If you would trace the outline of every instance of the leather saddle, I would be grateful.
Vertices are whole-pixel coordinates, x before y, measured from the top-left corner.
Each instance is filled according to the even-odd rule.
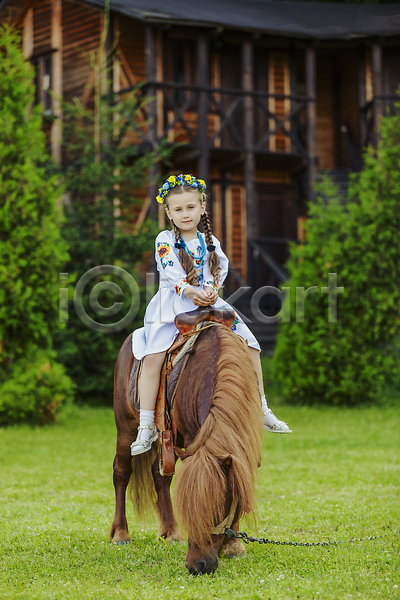
[[[178,314],[175,318],[174,324],[180,333],[167,351],[165,360],[161,370],[160,383],[155,410],[155,422],[160,434],[160,450],[159,461],[161,474],[173,476],[175,468],[174,441],[176,441],[176,428],[171,412],[175,391],[190,355],[190,347],[176,365],[174,361],[192,335],[198,332],[197,327],[204,322],[217,323],[230,328],[234,322],[235,314],[232,309],[218,309],[210,307],[204,308],[199,308],[193,311]],[[130,400],[135,409],[139,411],[139,399],[138,386],[143,360],[135,359],[130,376],[129,389]]]

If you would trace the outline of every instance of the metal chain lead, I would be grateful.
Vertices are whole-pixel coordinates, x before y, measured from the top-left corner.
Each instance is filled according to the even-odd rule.
[[[291,546],[313,547],[322,546],[335,546],[346,543],[354,543],[378,539],[386,536],[373,536],[355,539],[323,542],[302,542],[280,541],[269,540],[268,538],[257,538],[249,536],[244,532],[235,532],[232,528],[227,528],[224,533],[229,537],[232,537],[240,539],[245,543],[257,542],[260,544],[269,544]],[[397,533],[397,530],[390,533]]]

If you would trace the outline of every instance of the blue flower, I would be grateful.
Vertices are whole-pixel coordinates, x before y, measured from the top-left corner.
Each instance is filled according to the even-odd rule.
[[[162,189],[168,190],[169,188],[169,183],[167,182],[163,184]]]

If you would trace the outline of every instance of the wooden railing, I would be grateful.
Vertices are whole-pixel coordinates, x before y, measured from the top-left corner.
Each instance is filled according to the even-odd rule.
[[[166,82],[149,82],[141,88],[140,93],[148,95],[150,104],[143,107],[144,117],[150,117],[149,128],[149,138],[158,140],[167,139],[172,142],[181,142],[200,148],[205,142],[208,149],[235,150],[241,152],[250,151],[264,153],[270,152],[300,156],[307,156],[306,137],[306,120],[307,98],[303,96],[288,95],[236,89],[207,87]],[[253,147],[248,149],[245,131],[245,106],[251,99],[253,109]],[[122,94],[133,89],[129,88],[118,93]],[[144,142],[146,136],[142,131],[141,135]]]

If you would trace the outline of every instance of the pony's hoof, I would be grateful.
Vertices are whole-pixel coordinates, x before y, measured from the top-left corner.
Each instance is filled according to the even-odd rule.
[[[182,533],[178,530],[177,530],[168,535],[167,533],[159,535],[158,536],[158,540],[165,540],[165,542],[171,543],[175,543],[183,541],[185,539]]]
[[[131,542],[131,538],[129,534],[126,530],[120,530],[115,532],[111,541],[113,544],[118,545],[123,545],[130,544]]]
[[[170,535],[166,538],[166,541],[171,543],[172,542],[181,542],[185,540],[185,537],[180,530],[176,530]]]
[[[121,540],[113,542],[114,545],[120,545],[118,546],[127,545],[131,543],[131,540]]]
[[[237,558],[246,558],[246,550],[244,544],[239,540],[233,539],[235,540],[231,540],[226,544],[221,553],[224,558],[230,558],[228,559]]]

